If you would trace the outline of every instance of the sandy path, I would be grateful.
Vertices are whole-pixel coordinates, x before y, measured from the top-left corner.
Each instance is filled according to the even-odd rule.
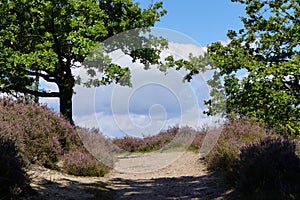
[[[43,167],[34,166],[29,172],[33,180],[31,184],[32,188],[38,191],[38,194],[26,199],[37,200],[76,200],[95,199],[95,195],[88,191],[89,188],[93,188],[97,185],[105,188],[110,186],[107,185],[108,179],[105,177],[82,177],[74,176],[63,173],[53,170],[42,168]]]
[[[220,184],[220,180],[215,176],[209,173],[203,163],[198,158],[198,154],[191,152],[186,152],[182,153],[178,152],[170,152],[168,153],[158,153],[136,154],[121,157],[115,168],[119,170],[119,171],[114,170],[110,175],[110,180],[113,185],[117,195],[116,199],[124,200],[135,199],[133,200],[142,199],[155,199],[159,200],[164,199],[202,199],[207,200],[218,199],[222,199],[226,192]]]
[[[142,200],[185,199],[198,199],[205,200],[220,199],[225,199],[226,193],[222,186],[218,177],[208,172],[204,164],[198,158],[198,154],[191,152],[170,152],[166,153],[153,153],[125,155],[119,156],[119,159],[114,170],[104,177],[79,177],[67,175],[56,171],[40,168],[33,169],[34,179],[32,186],[39,191],[39,195],[31,199],[57,200],[64,199],[74,200],[89,199],[98,199],[93,195],[85,188],[90,188],[100,184],[105,188],[111,189],[115,190],[115,199],[120,200]]]

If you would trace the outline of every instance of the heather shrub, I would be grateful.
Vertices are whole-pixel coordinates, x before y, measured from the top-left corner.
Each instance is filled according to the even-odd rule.
[[[296,153],[299,158],[300,156],[300,136],[296,136],[298,137],[294,138],[293,142],[294,141],[296,145]]]
[[[131,152],[137,151],[141,149],[140,147],[142,142],[142,139],[128,136],[123,137],[125,138],[117,138],[113,139],[113,144],[114,144],[119,148],[126,151]]]
[[[235,170],[237,172],[236,177],[236,189],[239,193],[239,199],[268,199],[272,200],[291,199],[300,199],[300,159],[295,153],[295,144],[289,140],[279,138],[275,139],[267,138],[256,144],[249,145],[241,149],[240,159]]]
[[[121,149],[131,152],[143,152],[154,151],[158,150],[162,148],[170,142],[171,142],[173,138],[177,135],[180,129],[179,127],[175,126],[176,127],[172,127],[165,131],[161,131],[159,134],[142,138],[136,138],[127,136],[123,138],[119,138],[113,139],[113,143]]]
[[[120,149],[116,147],[117,146],[112,143],[111,139],[107,138],[101,133],[99,129],[93,128],[89,129],[85,128],[76,128],[77,132],[80,137],[83,144],[87,151],[91,154],[101,162],[107,166],[112,168],[114,165],[115,160],[114,153],[120,153]]]
[[[199,150],[201,148],[203,141],[204,138],[206,133],[204,132],[197,132],[194,139],[193,140],[189,148],[191,150]]]
[[[227,122],[224,126],[221,134],[216,144],[210,153],[205,159],[207,162],[209,169],[214,170],[226,172],[227,177],[229,181],[232,181],[233,175],[233,169],[238,162],[239,154],[240,150],[243,146],[253,144],[258,142],[262,139],[266,138],[268,135],[263,126],[263,125],[256,122],[248,118],[240,118],[242,119],[237,119]]]
[[[161,150],[172,150],[170,151],[178,149],[179,150],[185,150],[189,149],[192,150],[196,150],[197,147],[191,145],[196,145],[201,142],[198,140],[204,139],[199,136],[204,134],[201,134],[195,130],[189,127],[181,127],[175,137],[173,137],[171,141],[164,146]]]
[[[180,148],[186,148],[190,143],[193,149],[197,149],[201,146],[203,138],[204,138],[204,134],[196,131],[189,127],[185,127],[179,128],[177,125],[166,130],[160,132],[159,134],[142,138],[136,138],[127,136],[123,138],[112,139],[112,142],[119,148],[126,151],[133,152],[147,152],[161,150],[166,150]]]
[[[61,155],[73,149],[81,148],[82,146],[80,139],[71,125],[63,118],[57,115],[45,106],[42,106],[38,104],[28,103],[22,100],[14,100],[7,98],[0,99],[0,136],[3,138],[13,140],[23,154],[27,157],[30,162],[42,165],[49,168],[57,168],[56,164]]]
[[[80,176],[104,176],[109,170],[109,168],[90,155],[91,154],[80,152],[81,151],[76,151],[64,155],[63,162],[65,171],[70,174]]]
[[[14,199],[21,194],[24,194],[29,187],[30,180],[28,175],[26,174],[25,169],[28,163],[24,159],[20,154],[17,149],[14,143],[10,140],[5,140],[1,138],[0,141],[0,189],[1,199]]]

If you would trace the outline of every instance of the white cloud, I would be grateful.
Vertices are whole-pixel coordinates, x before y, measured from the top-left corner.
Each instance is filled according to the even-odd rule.
[[[46,81],[42,78],[40,78],[40,82],[39,89],[46,91],[57,92],[59,91],[57,84],[48,82]]]
[[[49,98],[43,97],[45,98],[39,98],[39,102],[43,105],[45,105],[49,108],[55,112],[59,112],[59,108],[58,107],[59,103],[59,99],[57,98]]]
[[[120,137],[126,135],[141,137],[145,135],[150,135],[158,133],[161,129],[166,129],[170,126],[178,125],[183,126],[187,125],[196,128],[202,127],[203,125],[212,123],[209,118],[203,118],[202,112],[205,107],[202,100],[209,98],[209,89],[205,82],[207,78],[205,74],[195,76],[190,83],[183,82],[184,71],[179,72],[172,69],[168,70],[167,74],[160,72],[155,65],[149,70],[144,70],[142,65],[138,63],[132,64],[129,57],[114,51],[113,62],[125,66],[130,66],[132,73],[132,88],[126,87],[113,84],[96,88],[85,88],[81,86],[75,86],[76,93],[73,98],[73,108],[74,120],[77,125],[85,127],[94,127],[98,128],[106,135],[112,137]],[[206,49],[198,47],[192,44],[180,44],[170,43],[168,51],[163,53],[165,55],[173,55],[178,58],[188,59],[190,52],[195,56],[203,53]],[[85,78],[85,70],[80,69],[75,72]],[[46,102],[54,103],[54,100],[45,99]]]

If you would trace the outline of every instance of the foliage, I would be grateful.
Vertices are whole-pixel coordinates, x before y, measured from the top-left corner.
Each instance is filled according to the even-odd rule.
[[[187,127],[179,128],[178,126],[174,126],[164,131],[162,131],[156,135],[144,137],[145,138],[137,138],[126,136],[128,137],[113,139],[113,143],[119,147],[120,149],[125,150],[131,152],[145,152],[161,150],[165,150],[175,148],[180,148],[186,146],[188,141],[184,141],[184,138],[189,138],[187,139],[194,138],[190,142],[191,144],[190,149],[198,149],[201,147],[202,141],[204,137],[204,133],[200,132],[197,132],[191,128]]]
[[[60,98],[60,110],[68,119],[72,124],[72,101],[73,89],[76,80],[72,73],[72,69],[80,67],[77,63],[82,63],[95,47],[99,46],[101,42],[119,33],[136,28],[145,28],[144,31],[155,24],[166,12],[162,7],[162,2],[158,2],[150,5],[147,9],[140,9],[139,3],[135,3],[131,0],[107,0],[103,1],[91,0],[41,0],[37,1],[27,0],[17,0],[13,1],[5,0],[0,2],[0,91],[9,93],[16,92],[28,94],[43,97],[56,97]],[[103,52],[98,52],[103,62],[96,65],[89,65],[88,74],[93,81],[93,85],[106,84],[110,83],[114,81],[123,84],[130,84],[121,78],[122,76],[126,77],[130,77],[130,72],[128,68],[111,63],[109,58]],[[134,40],[134,47],[138,47],[148,44],[147,48],[143,50],[139,49],[133,49],[131,41],[118,45],[126,54],[131,55],[134,61],[139,59],[143,64],[156,63],[159,53],[160,43],[149,42],[145,37],[140,37],[141,31],[136,33]],[[47,91],[43,88],[33,87],[39,78],[43,79],[58,86],[59,92]],[[116,45],[114,43],[104,47],[109,51],[113,51]],[[98,71],[104,73],[102,80],[98,80],[95,75]]]
[[[192,142],[189,148],[191,150],[199,150],[201,148],[203,141],[204,138],[207,133],[206,131],[197,131],[195,137]]]
[[[64,118],[60,117],[44,106],[32,103],[28,104],[21,100],[14,100],[7,98],[0,99],[0,137],[3,138],[12,140],[15,142],[19,149],[30,162],[42,165],[49,168],[57,168],[56,164],[61,155],[74,149],[83,148],[81,141],[73,128]]]
[[[300,134],[300,89],[299,85],[300,79],[300,66],[299,68],[300,55],[299,47],[300,41],[299,32],[300,28],[299,21],[300,5],[299,1],[269,0],[255,1],[231,0],[234,2],[239,2],[245,5],[246,16],[241,18],[245,28],[238,31],[228,30],[229,44],[223,44],[219,42],[211,44],[208,48],[209,57],[217,71],[215,79],[224,79],[223,86],[212,85],[225,95],[226,111],[229,115],[234,114],[240,116],[249,116],[260,121],[264,121],[269,129],[276,128],[279,133]],[[212,99],[206,102],[210,108],[208,114],[213,114],[220,111],[214,107],[224,103],[224,98],[218,98],[212,93]]]
[[[234,168],[238,161],[239,157],[240,150],[243,146],[253,144],[258,142],[262,139],[266,138],[268,135],[265,131],[262,125],[249,118],[244,118],[240,119],[236,119],[228,122],[224,125],[221,135],[216,144],[210,153],[205,159],[208,165],[208,169],[225,172],[229,181],[233,181],[233,176]]]
[[[64,170],[68,173],[73,175],[82,176],[104,176],[109,170],[109,168],[90,155],[91,154],[80,152],[81,151],[76,151],[64,155],[63,162],[64,160]]]
[[[114,154],[115,153],[120,153],[120,149],[113,144],[112,140],[104,136],[99,129],[93,128],[90,129],[77,127],[76,131],[80,137],[83,144],[87,151],[92,155],[98,160],[107,166],[111,168],[114,166],[115,159]]]
[[[295,142],[296,146],[296,153],[300,158],[300,137],[299,136],[297,137],[292,141]]]
[[[27,168],[28,164],[21,155],[18,150],[14,143],[10,140],[5,140],[0,137],[0,185],[1,185],[0,189],[1,199],[13,199],[20,195],[28,190],[30,181],[30,177],[26,174],[25,169]]]
[[[275,139],[267,138],[259,143],[250,145],[242,148],[241,151],[240,158],[237,169],[235,169],[237,172],[236,188],[239,193],[239,199],[275,199],[300,199],[300,158],[295,153],[295,144],[288,140],[283,140],[279,138]]]
[[[142,152],[153,151],[161,149],[173,139],[179,131],[179,127],[174,127],[170,128],[166,131],[163,131],[156,135],[146,137],[142,138],[138,138],[127,136],[123,138],[119,139],[114,139],[113,142],[116,145],[121,149],[131,152],[137,152],[135,151]]]

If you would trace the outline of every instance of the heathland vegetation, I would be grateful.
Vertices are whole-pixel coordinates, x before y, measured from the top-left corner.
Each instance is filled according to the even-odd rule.
[[[184,137],[188,134],[194,134],[194,139],[188,149],[198,152],[202,145],[204,137],[212,131],[208,129],[197,130],[187,127],[172,127],[156,135],[139,139],[131,137],[127,137],[116,139],[109,139],[105,137],[96,129],[89,130],[71,126],[66,120],[44,106],[19,100],[5,98],[0,100],[1,119],[0,124],[1,146],[0,156],[1,180],[1,194],[8,199],[18,196],[30,195],[32,191],[29,185],[32,178],[26,173],[31,165],[37,165],[75,175],[84,176],[102,176],[109,172],[110,168],[100,162],[86,150],[79,136],[87,138],[92,137],[95,142],[96,138],[98,143],[107,143],[116,145],[111,149],[140,153],[163,150],[176,138]],[[220,172],[230,186],[235,189],[232,195],[238,199],[276,199],[298,199],[300,188],[299,180],[300,174],[299,141],[296,137],[292,138],[287,138],[266,130],[265,125],[249,118],[229,119],[224,125],[219,139],[210,153],[203,159],[211,171]],[[183,150],[178,142],[168,150]],[[105,148],[98,147],[103,154],[109,154]]]
[[[107,1],[55,1],[43,0],[39,1],[19,0],[17,1],[1,1],[0,9],[0,91],[19,98],[4,98],[0,100],[0,191],[2,199],[10,199],[31,195],[30,183],[32,179],[27,173],[29,166],[36,165],[80,176],[102,176],[111,169],[97,160],[85,147],[83,139],[117,145],[112,151],[146,152],[161,150],[177,136],[183,138],[187,134],[194,134],[195,138],[191,143],[189,150],[198,151],[206,134],[211,130],[196,130],[186,127],[171,127],[157,135],[138,139],[129,137],[111,140],[107,139],[96,130],[81,129],[72,125],[72,101],[73,89],[76,83],[88,86],[98,86],[114,82],[124,85],[130,85],[130,68],[114,64],[101,53],[87,64],[90,81],[84,83],[80,78],[73,75],[71,68],[78,67],[75,63],[84,61],[92,50],[101,42],[111,36],[133,28],[150,28],[167,12],[162,7],[162,2],[154,3],[147,9],[140,9],[139,4],[129,0]],[[228,31],[229,44],[218,42],[209,45],[207,53],[190,61],[178,60],[168,57],[162,69],[173,67],[177,69],[185,68],[187,72],[185,79],[189,81],[194,75],[207,70],[215,70],[213,78],[207,82],[211,87],[211,99],[206,101],[208,115],[223,114],[227,119],[217,143],[204,160],[210,170],[221,173],[233,189],[232,197],[236,199],[300,199],[300,164],[299,153],[300,117],[300,47],[299,29],[300,5],[298,0],[263,0],[259,1],[231,0],[244,4],[246,15],[241,18],[245,28],[237,31],[232,30]],[[147,69],[150,64],[159,64],[160,50],[166,47],[165,40],[155,41],[141,37],[140,44],[147,44],[147,48],[137,49],[130,44],[118,46],[135,61],[140,60]],[[31,97],[37,101],[39,97],[56,97],[60,99],[60,109],[62,116],[56,114],[46,107],[30,102]],[[40,79],[57,84],[59,92],[47,91],[39,86]],[[182,146],[176,142],[168,150],[182,150]],[[93,79],[97,71],[104,74],[101,80]],[[100,149],[104,159],[111,154]],[[108,51],[116,48],[114,44],[106,46]],[[93,65],[93,61],[103,61],[100,66]],[[136,32],[137,36],[142,32]]]
[[[13,100],[9,98],[0,99],[0,146],[1,194],[4,199],[9,199],[18,195],[22,195],[28,191],[30,178],[26,172],[31,165],[37,165],[52,169],[63,171],[70,174],[88,176],[103,176],[109,169],[92,156],[85,148],[82,143],[76,129],[66,120],[56,114],[45,106],[37,105],[39,104],[25,102],[24,100]]]
[[[232,195],[232,199],[276,199],[280,200],[285,199],[300,199],[300,185],[299,181],[300,175],[300,153],[299,138],[282,136],[277,134],[272,130],[266,129],[266,125],[247,117],[241,118],[229,119],[223,126],[220,137],[211,152],[203,159],[207,165],[209,170],[213,172],[218,172],[223,176],[227,184],[234,189]],[[198,152],[203,144],[205,135],[215,130],[204,129],[199,131],[186,127],[182,128],[176,127],[172,127],[167,130],[160,132],[158,135],[146,137],[142,139],[128,137],[113,140],[113,143],[123,149],[133,152],[145,152],[163,150],[166,145],[181,134],[184,137],[187,133],[195,132],[195,137],[188,149]]]

